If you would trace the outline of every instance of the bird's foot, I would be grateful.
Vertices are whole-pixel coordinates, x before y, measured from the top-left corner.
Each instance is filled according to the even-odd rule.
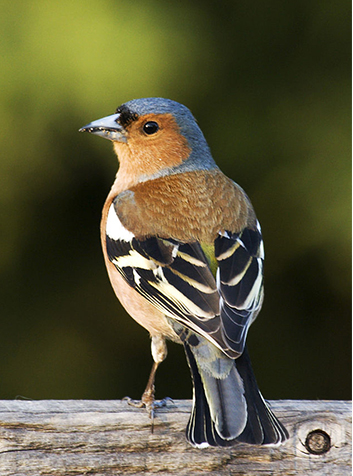
[[[154,391],[145,391],[140,400],[134,400],[129,397],[125,397],[122,399],[128,403],[128,404],[137,408],[146,408],[147,412],[148,412],[151,419],[151,433],[155,432],[154,431],[154,425],[155,409],[167,406],[169,402],[173,403],[173,401],[169,396],[159,401],[154,400]]]

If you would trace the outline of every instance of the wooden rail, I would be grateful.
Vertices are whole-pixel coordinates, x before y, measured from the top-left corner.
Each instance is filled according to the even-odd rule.
[[[191,401],[177,400],[167,408],[159,409],[156,416],[153,435],[151,431],[151,423],[146,411],[130,407],[123,401],[0,401],[0,476],[64,476],[147,475],[158,474],[162,476],[206,475],[215,476],[227,475],[268,476],[290,475],[345,476],[351,474],[351,402],[339,401],[271,401],[271,406],[290,432],[290,439],[280,447],[259,447],[241,444],[225,449],[211,448],[195,449],[186,442],[184,434],[191,407]]]

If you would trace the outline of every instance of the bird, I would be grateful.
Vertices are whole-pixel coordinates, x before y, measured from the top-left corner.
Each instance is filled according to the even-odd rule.
[[[115,113],[92,122],[81,128],[79,132],[88,132],[112,141],[119,165],[116,177],[103,207],[100,231],[104,260],[113,290],[128,314],[150,333],[153,364],[146,388],[138,404],[147,408],[152,416],[159,403],[155,401],[155,375],[158,367],[167,355],[166,341],[170,340],[183,345],[191,372],[193,387],[193,405],[185,437],[194,447],[231,446],[240,442],[258,445],[279,445],[288,438],[287,430],[274,414],[258,389],[246,344],[248,330],[260,311],[263,300],[263,273],[264,251],[261,229],[250,200],[242,188],[224,174],[216,164],[203,134],[190,110],[185,106],[170,99],[152,97],[130,100],[117,108]]]

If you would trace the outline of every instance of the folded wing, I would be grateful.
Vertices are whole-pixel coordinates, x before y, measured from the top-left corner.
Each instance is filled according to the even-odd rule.
[[[197,242],[185,243],[176,240],[171,237],[159,237],[155,236],[139,238],[122,226],[113,202],[109,210],[106,234],[106,242],[107,252],[110,260],[129,285],[167,316],[208,339],[230,357],[237,358],[243,351],[248,329],[259,311],[262,303],[263,247],[260,226],[255,229],[246,228],[240,233],[221,232],[214,243],[206,244]]]

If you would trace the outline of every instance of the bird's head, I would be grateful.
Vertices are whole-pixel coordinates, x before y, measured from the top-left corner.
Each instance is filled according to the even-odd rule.
[[[120,163],[119,173],[126,173],[135,177],[135,181],[141,181],[172,173],[210,169],[215,167],[209,148],[201,131],[189,109],[182,105],[172,100],[160,98],[147,98],[129,101],[118,108],[114,114],[92,122],[80,129],[113,141],[115,151]]]

